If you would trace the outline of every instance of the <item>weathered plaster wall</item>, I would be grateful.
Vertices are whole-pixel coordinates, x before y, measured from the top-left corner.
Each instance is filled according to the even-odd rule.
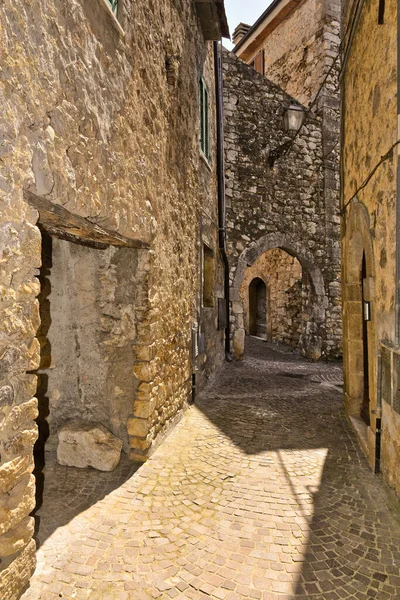
[[[79,419],[101,423],[124,441],[125,450],[128,450],[127,422],[132,410],[130,399],[134,398],[137,384],[132,370],[132,346],[136,340],[137,319],[136,310],[140,289],[136,281],[139,269],[137,251],[127,248],[110,248],[103,250],[91,248],[46,236],[41,271],[42,296],[40,300],[41,312],[41,326],[37,335],[42,346],[40,373],[41,382],[39,400],[45,405],[42,412],[46,414],[51,436],[55,435],[59,426],[69,419]]]
[[[302,336],[301,347],[310,358],[331,357],[341,355],[340,259],[338,248],[339,228],[338,204],[326,204],[322,130],[322,118],[317,115],[310,115],[288,153],[277,158],[272,168],[268,160],[275,150],[291,139],[283,128],[283,112],[292,100],[285,92],[231,54],[224,52],[224,83],[227,219],[227,236],[231,270],[234,347],[237,356],[242,355],[244,339],[243,308],[241,304],[239,291],[246,266],[253,264],[260,254],[277,246],[296,256],[311,279],[313,294],[307,326]]]
[[[109,364],[101,386],[108,389],[110,406],[106,410],[104,397],[92,416],[109,418],[109,426],[123,432],[110,415],[113,406],[122,418],[129,415],[127,428],[131,458],[143,461],[188,401],[192,370],[198,366],[207,375],[222,361],[223,331],[215,331],[216,305],[199,326],[205,334],[204,352],[192,362],[192,325],[200,319],[201,253],[200,211],[208,214],[208,243],[215,250],[217,279],[215,295],[221,295],[221,264],[217,247],[214,113],[211,109],[211,162],[208,166],[199,154],[198,75],[202,72],[209,86],[211,108],[215,102],[211,44],[205,44],[193,4],[176,0],[153,2],[120,0],[118,17],[123,33],[114,22],[103,0],[85,0],[29,2],[5,0],[0,7],[1,48],[1,154],[0,187],[3,199],[0,220],[2,251],[0,365],[1,382],[0,411],[0,525],[0,597],[15,599],[33,567],[32,521],[26,518],[34,507],[32,447],[36,437],[35,375],[25,374],[39,367],[39,341],[34,337],[39,325],[38,293],[40,284],[36,278],[41,262],[41,238],[35,225],[39,215],[23,199],[24,188],[80,216],[111,231],[148,243],[151,250],[77,248],[68,242],[55,241],[57,264],[54,269],[55,290],[74,274],[64,272],[60,247],[67,248],[68,259],[83,257],[77,269],[79,299],[73,299],[67,312],[82,307],[80,318],[92,330],[83,346],[93,364],[116,352],[124,365],[130,362],[134,377],[119,382],[120,374]],[[70,337],[72,330],[63,327],[66,315],[57,323],[57,314],[50,315],[54,350],[61,367],[55,337],[64,331]],[[81,304],[88,297],[98,304],[91,316]],[[89,398],[93,377],[88,377],[82,393]],[[62,396],[50,389],[55,409],[60,405]],[[100,349],[88,348],[89,339],[100,339]],[[95,313],[100,315],[100,324],[91,327]],[[84,281],[86,273],[90,279],[98,274],[98,282]],[[54,425],[62,418],[54,414]],[[167,75],[166,64],[174,66]]]
[[[303,305],[303,277],[302,268],[298,260],[284,251],[276,248],[261,255],[251,267],[247,267],[240,290],[240,294],[244,311],[244,322],[246,334],[249,334],[249,287],[253,279],[257,277],[263,280],[267,287],[267,341],[281,342],[295,348],[299,346],[300,339],[302,331],[305,326],[303,319],[306,315],[302,313]]]
[[[364,384],[364,374],[362,362],[362,341],[360,329],[361,317],[360,267],[363,251],[366,257],[367,283],[367,295],[364,299],[370,301],[372,318],[368,325],[370,411],[376,410],[378,386],[377,377],[380,340],[387,340],[390,348],[395,342],[396,202],[396,178],[397,156],[396,151],[379,167],[369,183],[352,198],[375,166],[398,138],[397,123],[397,3],[393,0],[386,1],[384,25],[378,25],[378,0],[364,4],[348,58],[342,89],[343,99],[343,204],[347,205],[342,224],[343,272],[345,397],[348,414],[359,416]],[[394,408],[395,400],[393,389],[395,377],[391,360],[385,359],[385,375],[382,385],[383,404],[382,423],[382,470],[387,481],[400,493],[400,479],[398,466],[400,461],[400,415]],[[371,425],[367,431],[366,451],[372,466],[375,458],[375,446],[376,414],[371,412]],[[348,24],[353,3],[347,2],[344,8],[344,28]]]

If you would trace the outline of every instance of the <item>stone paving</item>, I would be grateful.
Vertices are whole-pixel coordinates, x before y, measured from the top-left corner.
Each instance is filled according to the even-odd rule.
[[[138,470],[125,461],[112,475],[53,466],[46,467],[44,500],[40,510],[38,567],[23,600],[63,598],[117,600],[167,599],[274,600],[400,599],[400,521],[396,505],[389,499],[379,478],[372,474],[341,411],[340,371],[339,365],[309,364],[291,353],[273,349],[260,340],[251,340],[248,355],[243,362],[227,364],[212,386],[202,395],[151,459]]]

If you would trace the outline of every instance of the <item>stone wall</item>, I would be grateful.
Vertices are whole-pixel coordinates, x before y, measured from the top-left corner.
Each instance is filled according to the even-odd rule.
[[[396,170],[398,166],[397,151],[387,153],[399,137],[397,122],[397,2],[389,0],[385,4],[384,25],[378,25],[378,1],[365,4],[345,65],[342,86],[343,110],[343,138],[342,191],[343,221],[342,225],[345,400],[347,413],[361,432],[360,440],[372,467],[375,469],[377,418],[381,418],[381,468],[387,482],[400,494],[400,414],[397,392],[399,340],[396,334],[396,218],[397,193]],[[367,333],[364,345],[362,327],[363,301],[370,303],[371,320],[366,324]],[[361,411],[366,384],[368,381],[369,426],[361,420]],[[344,28],[348,27],[353,3],[347,1],[344,6]],[[386,154],[386,158],[365,187],[358,189]],[[361,267],[365,255],[366,276],[361,283]],[[368,349],[367,373],[364,368],[365,345]],[[380,368],[382,377],[380,382],[378,376]]]
[[[308,294],[303,289],[303,274],[301,265],[297,259],[279,248],[275,248],[259,256],[252,266],[247,267],[240,290],[244,313],[244,323],[246,334],[249,335],[249,286],[256,277],[262,279],[267,287],[267,312],[266,319],[267,341],[280,342],[297,349],[299,345],[301,336],[306,324],[304,320],[307,316],[303,309],[303,293],[307,299]]]
[[[249,65],[260,51],[264,49],[264,75],[283,89],[302,104],[307,105],[313,100],[326,75],[326,66],[331,64],[337,55],[340,42],[340,0],[304,0],[292,10],[289,16],[282,20],[251,54],[246,54],[245,62]]]
[[[325,232],[325,248],[327,257],[332,257],[337,270],[340,259],[340,219],[338,211],[339,201],[340,110],[339,73],[340,64],[341,0],[303,0],[258,43],[252,42],[251,51],[244,46],[236,52],[248,65],[261,50],[264,55],[264,75],[298,101],[306,106],[313,106],[313,113],[320,118],[322,141],[323,164],[319,167],[317,176],[322,178],[322,188],[320,195],[323,205],[318,206],[319,224]],[[334,279],[330,284],[331,310],[326,313],[326,327],[329,336],[334,336],[337,349],[340,345],[341,323],[339,306],[340,282]]]
[[[192,371],[197,370],[207,377],[223,360],[223,331],[217,331],[217,297],[223,295],[222,262],[218,251],[213,57],[211,43],[205,43],[193,3],[171,0],[155,2],[119,0],[117,21],[105,0],[45,0],[41,2],[6,0],[0,6],[1,49],[1,145],[0,186],[2,197],[0,224],[2,246],[0,360],[1,385],[0,404],[0,597],[9,600],[17,597],[33,568],[32,520],[28,516],[34,507],[34,490],[32,450],[37,434],[34,372],[40,365],[40,343],[35,336],[39,326],[39,268],[41,264],[41,234],[36,222],[54,238],[53,263],[47,276],[52,288],[41,292],[42,313],[50,306],[48,330],[40,332],[43,354],[51,358],[42,375],[48,375],[51,426],[57,427],[68,416],[62,402],[69,395],[73,415],[85,406],[84,418],[100,420],[122,437],[132,459],[144,461],[190,400]],[[210,93],[211,160],[207,163],[199,152],[198,73],[203,73]],[[215,253],[215,305],[204,314],[201,304],[201,257],[203,238]],[[192,359],[192,330],[195,322],[204,340],[197,359]]]
[[[337,245],[339,236],[339,206],[327,195],[325,174],[326,160],[323,151],[323,117],[318,113],[310,113],[295,140],[283,129],[283,111],[293,100],[284,91],[230,53],[224,52],[225,149],[226,155],[227,234],[231,272],[232,295],[232,311],[235,355],[242,356],[244,340],[243,309],[239,292],[247,266],[252,265],[261,254],[273,248],[281,248],[297,258],[310,278],[311,299],[307,308],[309,319],[300,341],[303,353],[313,359],[339,356],[341,352],[340,258]]]

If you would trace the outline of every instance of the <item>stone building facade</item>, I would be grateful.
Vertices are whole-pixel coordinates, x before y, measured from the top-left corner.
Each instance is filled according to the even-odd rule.
[[[300,263],[304,273],[304,290],[301,335],[297,337],[297,345],[305,355],[314,360],[324,357],[338,357],[341,353],[341,319],[339,235],[339,208],[326,189],[323,129],[323,121],[319,113],[309,113],[305,123],[294,140],[283,128],[283,112],[294,101],[286,92],[227,51],[224,59],[225,137],[228,252],[230,263],[233,347],[236,357],[243,355],[245,335],[244,311],[241,292],[247,269],[269,250],[280,248],[290,255],[286,262],[289,276],[293,255]]]
[[[235,31],[233,54],[225,53],[225,146],[227,185],[227,236],[230,261],[234,351],[239,358],[243,353],[245,329],[241,291],[247,268],[252,266],[262,254],[274,248],[284,249],[289,255],[286,260],[289,280],[293,255],[301,263],[303,271],[301,334],[289,324],[290,314],[286,324],[292,332],[285,338],[312,359],[338,357],[342,353],[341,335],[339,176],[339,95],[338,90],[340,23],[340,4],[335,0],[303,0],[287,2],[283,0],[272,3],[253,26],[240,25]],[[283,114],[292,103],[302,106],[306,117],[298,133],[285,131]]]
[[[35,488],[33,447],[40,431],[37,447],[42,453],[54,447],[58,427],[72,418],[101,424],[123,441],[124,450],[135,461],[145,461],[191,399],[193,374],[199,383],[221,364],[224,356],[224,328],[217,311],[224,302],[224,270],[218,234],[216,98],[212,40],[228,33],[222,0],[207,2],[120,0],[114,13],[108,0],[37,1],[5,0],[0,6],[1,50],[0,236],[1,242],[0,396],[0,598],[7,600],[18,598],[34,567],[33,519],[29,516],[35,505]],[[207,93],[202,99],[203,125],[207,100],[209,131],[207,155],[201,152],[199,79]],[[210,268],[205,276],[205,257]]]
[[[346,412],[350,417],[372,468],[383,473],[385,479],[400,495],[400,424],[399,379],[400,350],[399,281],[400,264],[398,146],[398,85],[399,77],[397,52],[399,35],[397,18],[399,4],[394,0],[387,0],[385,4],[375,0],[356,7],[355,3],[347,0],[343,8],[343,27],[346,34],[343,40],[342,113],[342,231],[345,395]]]

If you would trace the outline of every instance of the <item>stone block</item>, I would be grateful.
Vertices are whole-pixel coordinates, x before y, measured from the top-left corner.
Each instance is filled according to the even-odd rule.
[[[155,346],[153,345],[136,345],[134,348],[135,359],[138,361],[149,361],[153,359],[154,355]]]
[[[152,414],[154,410],[156,402],[153,398],[153,400],[147,399],[149,400],[143,400],[137,399],[134,404],[134,416],[143,419],[148,419]]]
[[[152,444],[153,440],[153,435],[148,435],[145,439],[137,438],[131,438],[130,445],[131,449],[134,450],[147,453],[148,450]]]
[[[148,457],[146,454],[143,454],[139,452],[134,449],[132,449],[129,454],[129,456],[130,460],[134,462],[143,463],[147,461]]]
[[[101,471],[112,471],[119,464],[123,442],[102,425],[99,423],[93,423],[81,421],[70,421],[61,427],[58,431],[57,460],[61,465],[72,466],[80,468],[92,467]]]
[[[27,452],[32,451],[33,446],[37,439],[38,435],[37,426],[33,421],[32,424],[17,432],[12,438],[0,443],[0,449],[3,462],[4,461],[9,461],[14,459],[21,455],[25,455]]]
[[[34,532],[34,517],[27,517],[15,527],[4,534],[0,536],[0,556],[5,557],[15,554],[20,551],[28,544],[32,537]]]
[[[0,389],[0,408],[2,408],[6,406],[10,406],[13,404],[14,398],[14,391],[11,385],[6,384],[8,385],[1,386]]]
[[[8,493],[16,484],[21,478],[33,472],[34,464],[32,452],[29,453],[15,458],[14,459],[4,463],[0,467],[0,495]]]
[[[155,372],[153,362],[138,362],[134,367],[134,373],[137,378],[142,381],[149,382],[153,380]]]
[[[149,383],[145,382],[141,382],[138,387],[137,397],[142,400],[144,400],[149,399],[153,388],[152,387]]]
[[[35,479],[33,475],[29,475],[25,477],[6,494],[0,497],[0,535],[2,535],[15,527],[24,519],[28,516],[35,506]]]
[[[10,565],[0,571],[0,598],[7,600],[19,600],[23,588],[28,582],[34,571],[36,563],[35,553],[36,547],[34,540],[31,541],[20,553]]]
[[[348,329],[349,335],[349,339],[357,341],[362,340],[363,334],[363,320],[362,315],[360,310],[360,313],[347,314],[347,322],[346,324]]]
[[[31,421],[33,422],[38,416],[37,399],[35,397],[29,401],[20,405],[14,406],[7,415],[2,425],[2,435],[9,437],[16,432],[22,429],[25,423]]]
[[[236,359],[242,358],[244,352],[245,336],[245,330],[243,329],[239,329],[235,332],[234,341],[234,354]]]
[[[242,314],[243,312],[243,306],[241,302],[233,302],[232,305],[232,312],[235,314]]]
[[[128,420],[128,431],[129,435],[145,438],[148,433],[149,427],[147,419],[133,418]]]

